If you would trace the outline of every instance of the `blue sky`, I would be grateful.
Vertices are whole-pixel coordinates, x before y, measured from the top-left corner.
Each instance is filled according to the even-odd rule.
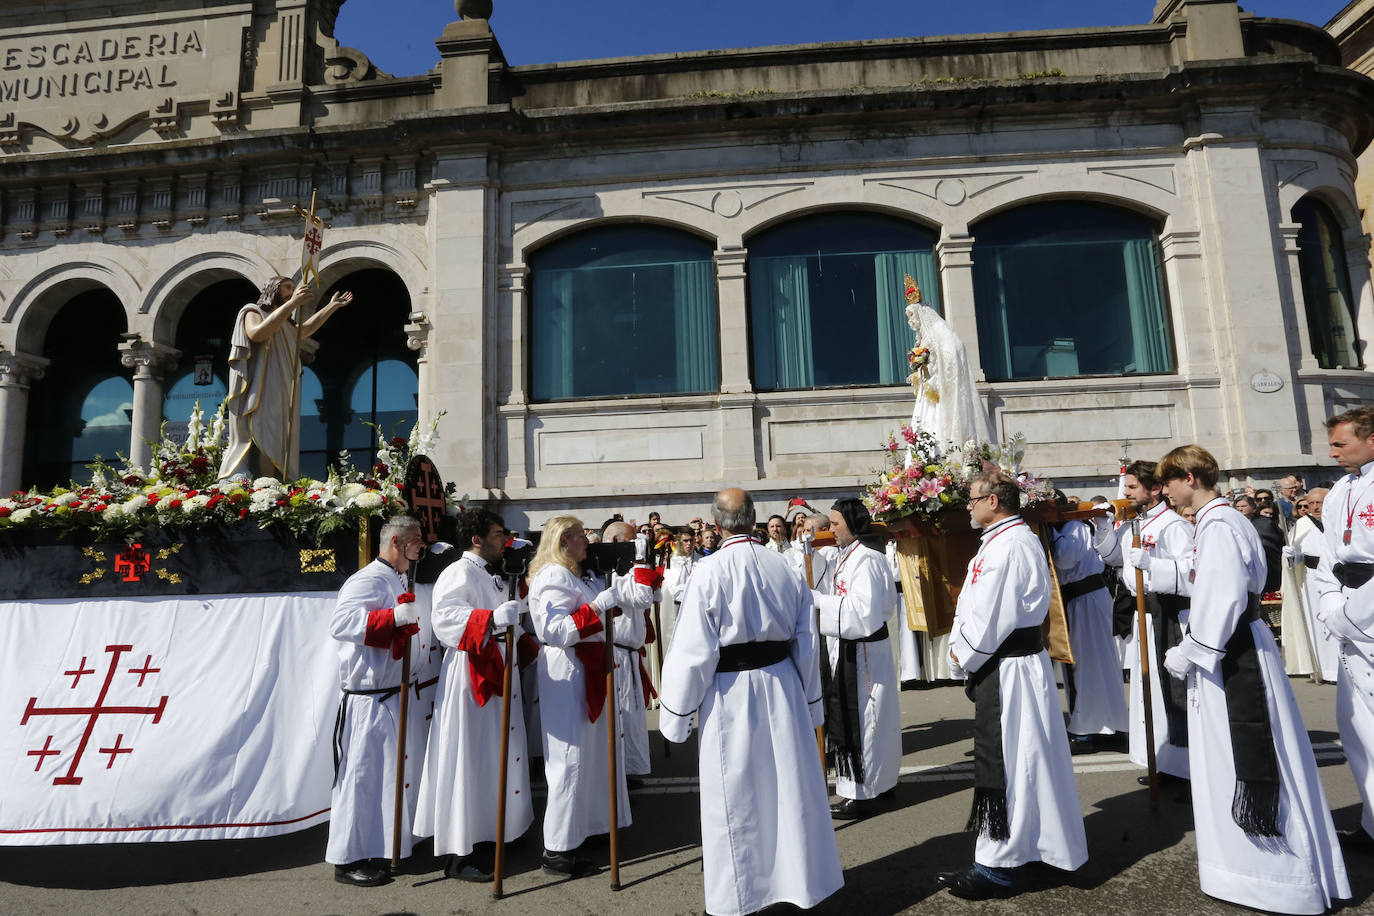
[[[1155,0],[852,0],[696,0],[674,3],[667,0],[494,0],[493,28],[509,62],[515,65],[696,50],[863,39],[1138,24],[1151,20]],[[345,0],[336,28],[336,36],[344,45],[362,50],[383,70],[398,76],[426,73],[439,59],[433,40],[456,18],[453,0]],[[1244,0],[1242,6],[1256,15],[1300,19],[1322,25],[1346,5],[1347,0]]]

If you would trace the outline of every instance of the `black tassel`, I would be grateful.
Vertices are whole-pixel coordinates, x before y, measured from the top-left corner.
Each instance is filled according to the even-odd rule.
[[[1010,836],[1005,792],[975,787],[973,804],[969,820],[965,829],[973,831],[999,842],[1008,840]]]
[[[1283,837],[1279,824],[1280,788],[1278,783],[1247,781],[1237,780],[1232,809],[1233,820],[1247,835],[1257,837]]]

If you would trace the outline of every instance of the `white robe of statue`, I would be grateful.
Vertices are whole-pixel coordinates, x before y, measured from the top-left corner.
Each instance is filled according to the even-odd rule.
[[[916,399],[911,421],[912,427],[930,432],[942,448],[961,445],[971,440],[982,442],[992,441],[990,422],[976,390],[973,368],[969,364],[965,346],[949,325],[931,308],[921,303],[912,303],[907,306],[908,323],[916,335],[916,345],[929,349],[928,364],[919,372]]]
[[[229,440],[222,456],[219,477],[225,479],[238,475],[255,476],[250,460],[251,450],[256,445],[264,460],[263,472],[270,472],[283,481],[294,480],[298,475],[299,431],[299,390],[294,380],[300,371],[297,325],[287,320],[265,343],[254,343],[247,337],[246,318],[251,314],[264,321],[271,310],[252,302],[242,307],[236,317],[229,356],[229,389],[225,399]]]

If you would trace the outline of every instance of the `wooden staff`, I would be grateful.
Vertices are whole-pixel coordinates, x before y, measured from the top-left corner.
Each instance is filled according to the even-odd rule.
[[[505,830],[508,778],[509,742],[512,698],[513,662],[515,651],[514,625],[505,628],[505,659],[502,694],[502,726],[500,752],[500,768],[498,782],[498,820],[496,834],[493,899],[500,899],[503,895],[503,875]],[[509,591],[509,600],[515,600],[518,588],[519,574],[512,576]]]
[[[295,428],[302,372],[300,355],[303,337],[303,303],[295,308],[292,318],[295,325],[295,350],[293,379],[284,435],[285,439],[282,449],[282,458],[284,465],[278,469],[284,482],[288,481],[292,441]],[[310,210],[308,214],[301,210],[298,205],[295,211],[306,219],[306,231],[307,239],[314,228],[317,202],[317,189],[312,189],[312,198]],[[301,280],[304,285],[310,281],[303,269]]]
[[[1135,571],[1136,578],[1137,628],[1142,696],[1145,725],[1149,795],[1152,805],[1158,801],[1158,784],[1152,703],[1152,686],[1150,664],[1144,576],[1143,572],[1138,566]],[[1133,547],[1138,549],[1142,546],[1140,518],[1131,519]]]
[[[655,657],[658,683],[655,688],[661,692],[662,686],[664,656],[663,652],[664,634],[661,623],[660,601],[655,600],[652,609],[652,620],[655,633]],[[650,565],[658,569],[661,565],[664,570],[671,561],[671,540],[666,547],[655,546],[652,550],[650,556]],[[671,743],[664,736],[663,741],[664,758],[671,757]]]
[[[619,876],[618,833],[617,728],[617,698],[614,674],[615,669],[614,650],[614,607],[606,611],[604,635],[606,648],[605,657],[606,700],[605,705],[607,727],[609,804],[610,827],[609,834],[611,889],[618,892],[621,888]],[[607,574],[608,582],[614,573]]]
[[[813,557],[813,545],[814,537],[811,532],[807,532],[802,539],[805,573],[808,589],[814,589],[814,576],[812,563]],[[815,727],[816,739],[821,763],[823,778],[826,772],[826,762],[824,728],[823,724]],[[818,651],[824,651],[824,645],[821,640],[819,627],[820,623],[819,607],[813,609],[814,620],[813,625],[817,643]]]
[[[400,861],[401,833],[403,827],[407,732],[410,682],[411,677],[410,638],[407,634],[404,643],[402,661],[402,673],[399,709],[398,738],[394,807],[391,868],[394,873]],[[407,592],[413,594],[415,573],[413,564],[409,564],[407,575]]]

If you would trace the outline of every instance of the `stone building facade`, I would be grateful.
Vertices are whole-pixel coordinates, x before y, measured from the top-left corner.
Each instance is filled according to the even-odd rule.
[[[1364,354],[1374,321],[1368,245],[1355,195],[1356,159],[1374,136],[1374,82],[1343,67],[1338,43],[1318,26],[1252,17],[1231,0],[1161,0],[1152,23],[1119,28],[868,41],[510,67],[487,20],[454,21],[437,39],[438,65],[423,76],[392,78],[331,37],[340,0],[19,0],[0,37],[0,489],[65,478],[102,435],[144,462],[163,417],[177,422],[192,393],[213,404],[232,314],[271,274],[297,269],[301,221],[314,189],[329,227],[319,259],[323,288],[353,288],[359,298],[322,332],[306,395],[318,462],[339,448],[367,449],[361,419],[442,418],[438,465],[463,493],[504,503],[511,524],[533,524],[569,508],[589,520],[659,508],[670,521],[701,513],[722,483],[750,487],[765,502],[854,491],[871,476],[887,433],[911,414],[911,390],[893,365],[911,343],[890,327],[888,275],[911,268],[966,345],[997,432],[1026,434],[1028,463],[1081,492],[1112,477],[1124,444],[1139,458],[1194,440],[1212,448],[1237,481],[1326,464],[1321,419],[1374,393]]]

